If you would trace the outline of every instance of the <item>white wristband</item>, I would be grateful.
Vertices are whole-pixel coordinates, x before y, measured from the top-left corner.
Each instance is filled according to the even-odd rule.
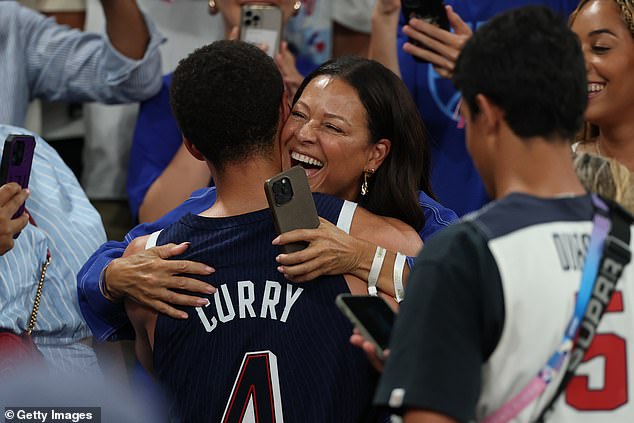
[[[394,283],[395,299],[399,304],[404,298],[403,280],[402,278],[406,256],[397,251],[396,258],[394,264]]]
[[[382,247],[377,246],[374,257],[369,274],[368,279],[368,293],[373,296],[377,296],[378,292],[376,286],[380,273],[383,262],[385,257],[386,249]]]

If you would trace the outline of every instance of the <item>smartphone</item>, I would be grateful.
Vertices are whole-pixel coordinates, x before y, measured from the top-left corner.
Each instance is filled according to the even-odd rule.
[[[388,348],[389,344],[390,336],[396,315],[384,299],[379,296],[344,294],[339,294],[336,298],[336,303],[340,310],[344,313],[367,340],[374,344],[379,358],[384,359],[384,351]]]
[[[264,186],[269,207],[272,213],[275,227],[278,234],[297,229],[313,229],[319,227],[319,219],[304,169],[300,166],[295,166],[290,169],[279,174],[265,181]],[[305,241],[283,245],[282,249],[284,253],[296,252],[305,248],[308,244]]]
[[[281,8],[268,5],[243,5],[241,8],[240,31],[240,40],[258,45],[267,45],[266,53],[273,58],[278,53],[280,44],[282,40],[283,23]]]
[[[450,32],[450,27],[443,0],[402,0],[402,13],[407,24],[411,18],[418,18],[426,21]],[[410,38],[408,42],[423,47],[419,42]],[[421,62],[426,62],[426,61],[415,56],[413,56],[416,61]]]
[[[34,137],[29,135],[23,135],[9,134],[5,141],[0,167],[0,186],[12,182],[16,182],[23,188],[27,188],[28,186],[36,141]],[[23,214],[25,205],[23,203],[12,218],[16,218]],[[18,233],[13,236],[17,239]]]

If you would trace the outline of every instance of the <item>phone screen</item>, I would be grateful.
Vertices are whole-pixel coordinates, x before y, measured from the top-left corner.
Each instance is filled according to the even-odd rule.
[[[337,303],[344,312],[360,330],[362,332],[365,330],[382,350],[388,348],[389,344],[390,336],[396,315],[383,298],[366,295],[362,295],[340,294],[337,298]]]

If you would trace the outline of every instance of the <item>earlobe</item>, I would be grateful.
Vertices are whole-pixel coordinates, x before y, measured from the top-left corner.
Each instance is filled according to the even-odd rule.
[[[187,138],[183,136],[183,142],[185,146],[192,156],[197,159],[201,161],[205,161],[205,157],[204,156]]]
[[[387,139],[381,139],[376,143],[372,146],[372,150],[366,167],[371,168],[378,169],[387,157],[391,149],[391,141]]]

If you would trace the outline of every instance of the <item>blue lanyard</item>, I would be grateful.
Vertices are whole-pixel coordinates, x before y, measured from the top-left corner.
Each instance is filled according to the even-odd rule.
[[[582,275],[581,282],[575,306],[574,314],[569,322],[559,349],[551,356],[546,365],[540,372],[540,377],[549,383],[552,369],[559,371],[567,355],[572,348],[573,342],[589,302],[597,275],[602,254],[604,244],[611,227],[611,222],[608,213],[608,209],[605,203],[599,198],[592,193],[592,200],[595,207],[595,211],[593,219],[593,227]]]

